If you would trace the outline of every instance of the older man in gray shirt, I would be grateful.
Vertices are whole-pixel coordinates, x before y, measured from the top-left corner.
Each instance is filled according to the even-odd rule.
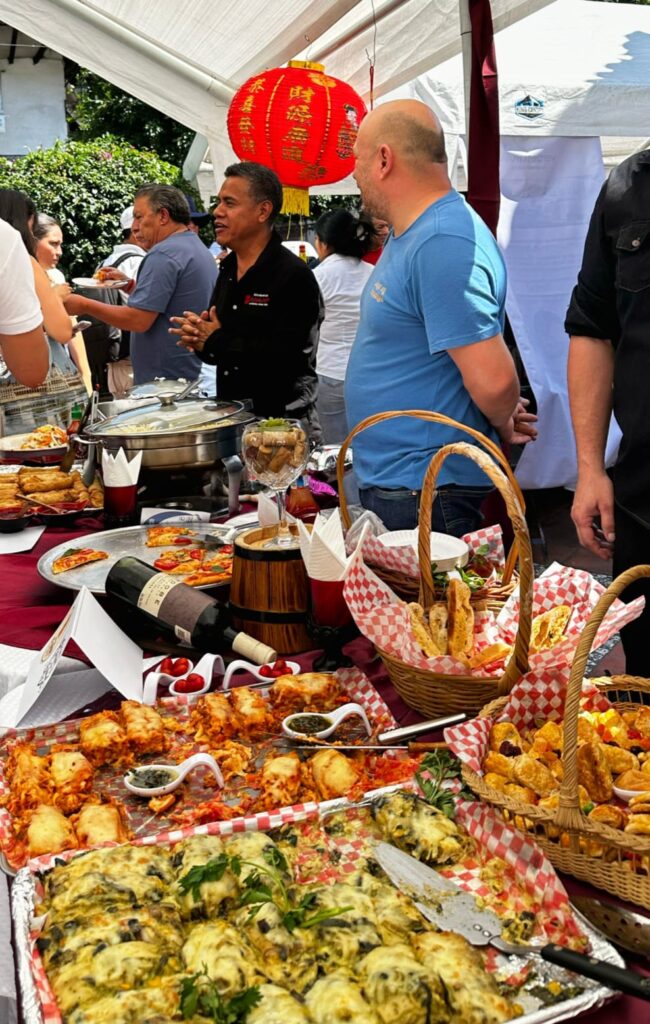
[[[184,195],[173,186],[150,184],[139,189],[134,200],[134,231],[151,249],[140,265],[137,282],[125,281],[124,289],[129,295],[128,306],[111,306],[74,294],[65,303],[69,312],[78,315],[90,314],[104,322],[132,332],[131,351],[135,384],[147,382],[157,377],[194,379],[199,377],[202,363],[195,354],[177,346],[167,329],[170,316],[181,316],[185,310],[207,307],[215,282],[217,273],[214,259],[199,239],[190,229],[190,211]],[[123,277],[118,270],[112,270],[109,275],[118,279]]]

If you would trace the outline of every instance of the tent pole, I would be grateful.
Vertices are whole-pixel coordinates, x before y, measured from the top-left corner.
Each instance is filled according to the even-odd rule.
[[[116,21],[99,9],[90,6],[83,0],[57,0],[57,5],[66,10],[72,15],[141,54],[177,75],[186,79],[223,102],[229,104],[234,96],[236,90],[233,84],[201,68],[184,57],[180,57],[172,51],[152,42],[145,36],[129,28],[123,23]]]
[[[472,69],[472,29],[469,8],[470,0],[459,0],[460,29],[463,76],[463,91],[465,122],[465,136],[466,152],[469,153],[470,138],[469,140],[471,126],[470,120],[471,81]]]

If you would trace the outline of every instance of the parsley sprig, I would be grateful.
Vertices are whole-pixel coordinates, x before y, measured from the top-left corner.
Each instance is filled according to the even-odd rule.
[[[474,799],[473,793],[462,783],[460,790],[453,791],[443,786],[443,782],[460,779],[460,763],[448,750],[436,750],[426,754],[423,758],[415,778],[426,802],[443,813],[446,817],[455,818],[455,800],[457,796],[466,799]]]
[[[181,987],[180,1005],[183,1018],[186,1020],[198,1015],[205,1017],[217,1024],[243,1024],[250,1010],[260,1002],[261,995],[257,986],[251,987],[228,1000],[224,1000],[219,991],[215,982],[209,977],[205,963],[202,971],[183,979]]]
[[[201,900],[200,888],[203,883],[220,880],[228,869],[240,879],[243,866],[253,869],[240,882],[241,889],[239,903],[240,907],[249,907],[249,920],[253,919],[266,904],[273,903],[279,911],[281,922],[290,933],[299,927],[309,928],[338,916],[352,909],[352,906],[324,908],[314,911],[319,895],[319,890],[311,890],[305,893],[298,903],[293,902],[292,895],[283,878],[290,872],[286,859],[278,847],[268,847],[261,854],[266,864],[262,865],[223,853],[202,865],[196,865],[178,881],[183,893],[191,892],[195,903]]]

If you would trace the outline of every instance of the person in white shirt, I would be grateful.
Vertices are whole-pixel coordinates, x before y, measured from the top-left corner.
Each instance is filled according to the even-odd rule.
[[[325,443],[336,444],[344,440],[348,432],[344,400],[344,383],[349,355],[359,322],[361,294],[373,270],[372,266],[361,260],[374,244],[373,223],[344,209],[336,209],[321,215],[315,226],[315,245],[320,262],[313,270],[322,294],[325,306],[325,317],[321,325],[317,357],[317,370],[319,385],[317,408]]]
[[[50,357],[49,348],[43,328],[43,316],[35,289],[34,276],[29,256],[19,233],[4,220],[0,220],[0,351],[6,366],[17,382],[28,387],[36,387],[43,383],[48,373]]]

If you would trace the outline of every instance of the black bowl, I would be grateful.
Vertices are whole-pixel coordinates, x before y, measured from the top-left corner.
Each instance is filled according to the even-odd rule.
[[[7,533],[12,533],[19,532],[27,526],[32,524],[34,516],[33,510],[20,508],[5,510],[0,510],[0,532]]]

